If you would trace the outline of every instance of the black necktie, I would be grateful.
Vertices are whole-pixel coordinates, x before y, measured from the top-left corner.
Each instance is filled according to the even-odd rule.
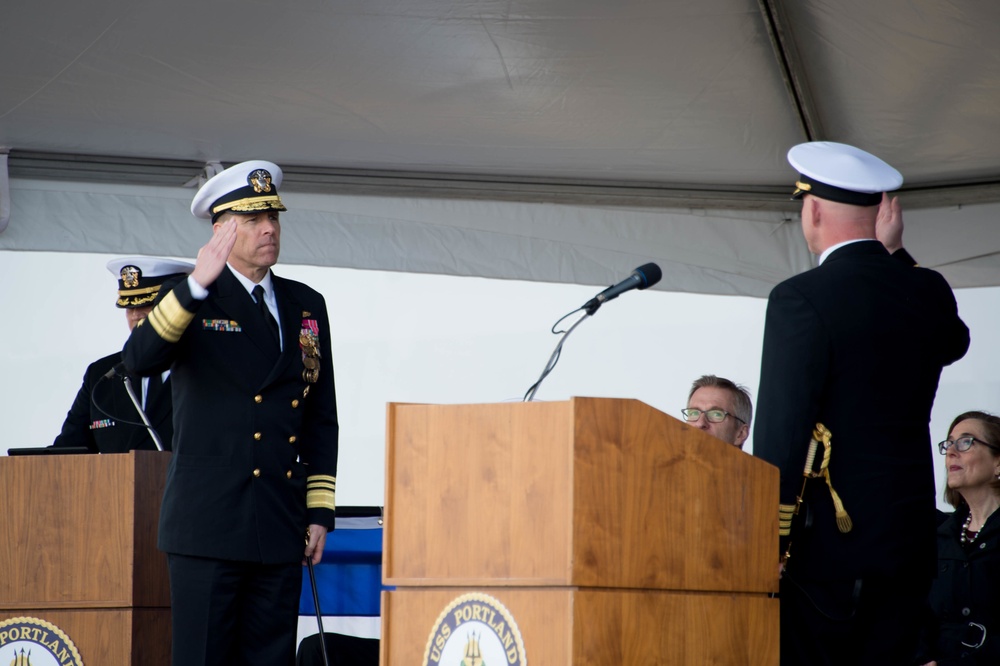
[[[252,289],[252,294],[267,326],[272,335],[275,345],[280,347],[280,340],[277,322],[271,313],[264,299],[264,290],[262,286],[258,284]]]

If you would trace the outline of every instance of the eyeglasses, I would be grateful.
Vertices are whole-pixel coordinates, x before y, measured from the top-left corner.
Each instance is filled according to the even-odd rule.
[[[737,416],[721,409],[700,410],[688,408],[680,410],[686,421],[691,422],[697,422],[703,413],[709,423],[721,423],[729,416],[745,424],[744,420]]]
[[[945,455],[948,449],[954,446],[955,450],[959,452],[965,452],[969,450],[974,443],[978,443],[991,449],[1000,451],[1000,447],[994,445],[971,436],[966,436],[953,440],[944,440],[938,444],[938,449],[940,454]]]

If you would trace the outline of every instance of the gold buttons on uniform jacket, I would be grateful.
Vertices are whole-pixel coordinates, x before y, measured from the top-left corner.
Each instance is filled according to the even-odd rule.
[[[262,396],[258,394],[259,395],[255,395],[254,398],[255,403],[260,404],[262,401]]]
[[[292,477],[292,471],[290,470],[289,469],[286,473],[286,477],[289,479],[293,478]]]
[[[299,400],[297,399],[293,399],[291,403],[291,405],[293,409],[297,408],[299,404]]]
[[[289,441],[290,444],[293,444],[297,441],[297,437],[293,435],[294,436],[290,436],[288,441]]]
[[[255,468],[252,473],[255,478],[259,478],[261,476],[261,472],[259,468]]]
[[[259,441],[262,439],[262,434],[259,432],[255,432],[253,435],[254,440]]]

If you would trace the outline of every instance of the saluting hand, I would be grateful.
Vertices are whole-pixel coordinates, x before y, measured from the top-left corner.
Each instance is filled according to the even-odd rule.
[[[875,229],[876,237],[886,248],[890,254],[902,248],[903,221],[898,197],[891,198],[884,192],[878,210]]]
[[[235,218],[230,218],[225,223],[213,226],[213,236],[198,252],[195,267],[191,275],[197,284],[206,289],[216,280],[221,273],[235,244],[237,236],[237,222]]]
[[[322,558],[328,529],[324,526],[314,524],[309,526],[307,534],[308,540],[302,562],[303,566],[307,564],[307,559],[311,557],[313,565],[319,564]]]

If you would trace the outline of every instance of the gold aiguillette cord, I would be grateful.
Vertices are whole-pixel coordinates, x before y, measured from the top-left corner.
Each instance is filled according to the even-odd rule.
[[[817,423],[811,437],[804,466],[802,490],[798,496],[794,505],[779,505],[779,535],[784,536],[789,536],[793,516],[798,514],[804,499],[806,486],[810,478],[824,478],[830,491],[835,510],[838,529],[841,533],[850,532],[853,526],[852,521],[846,510],[842,501],[837,492],[833,488],[829,471],[829,466],[832,450],[831,443],[832,433],[821,423]],[[821,442],[824,448],[823,456],[818,471],[814,471],[815,458]],[[790,541],[781,561],[785,562],[790,558],[791,543]]]

